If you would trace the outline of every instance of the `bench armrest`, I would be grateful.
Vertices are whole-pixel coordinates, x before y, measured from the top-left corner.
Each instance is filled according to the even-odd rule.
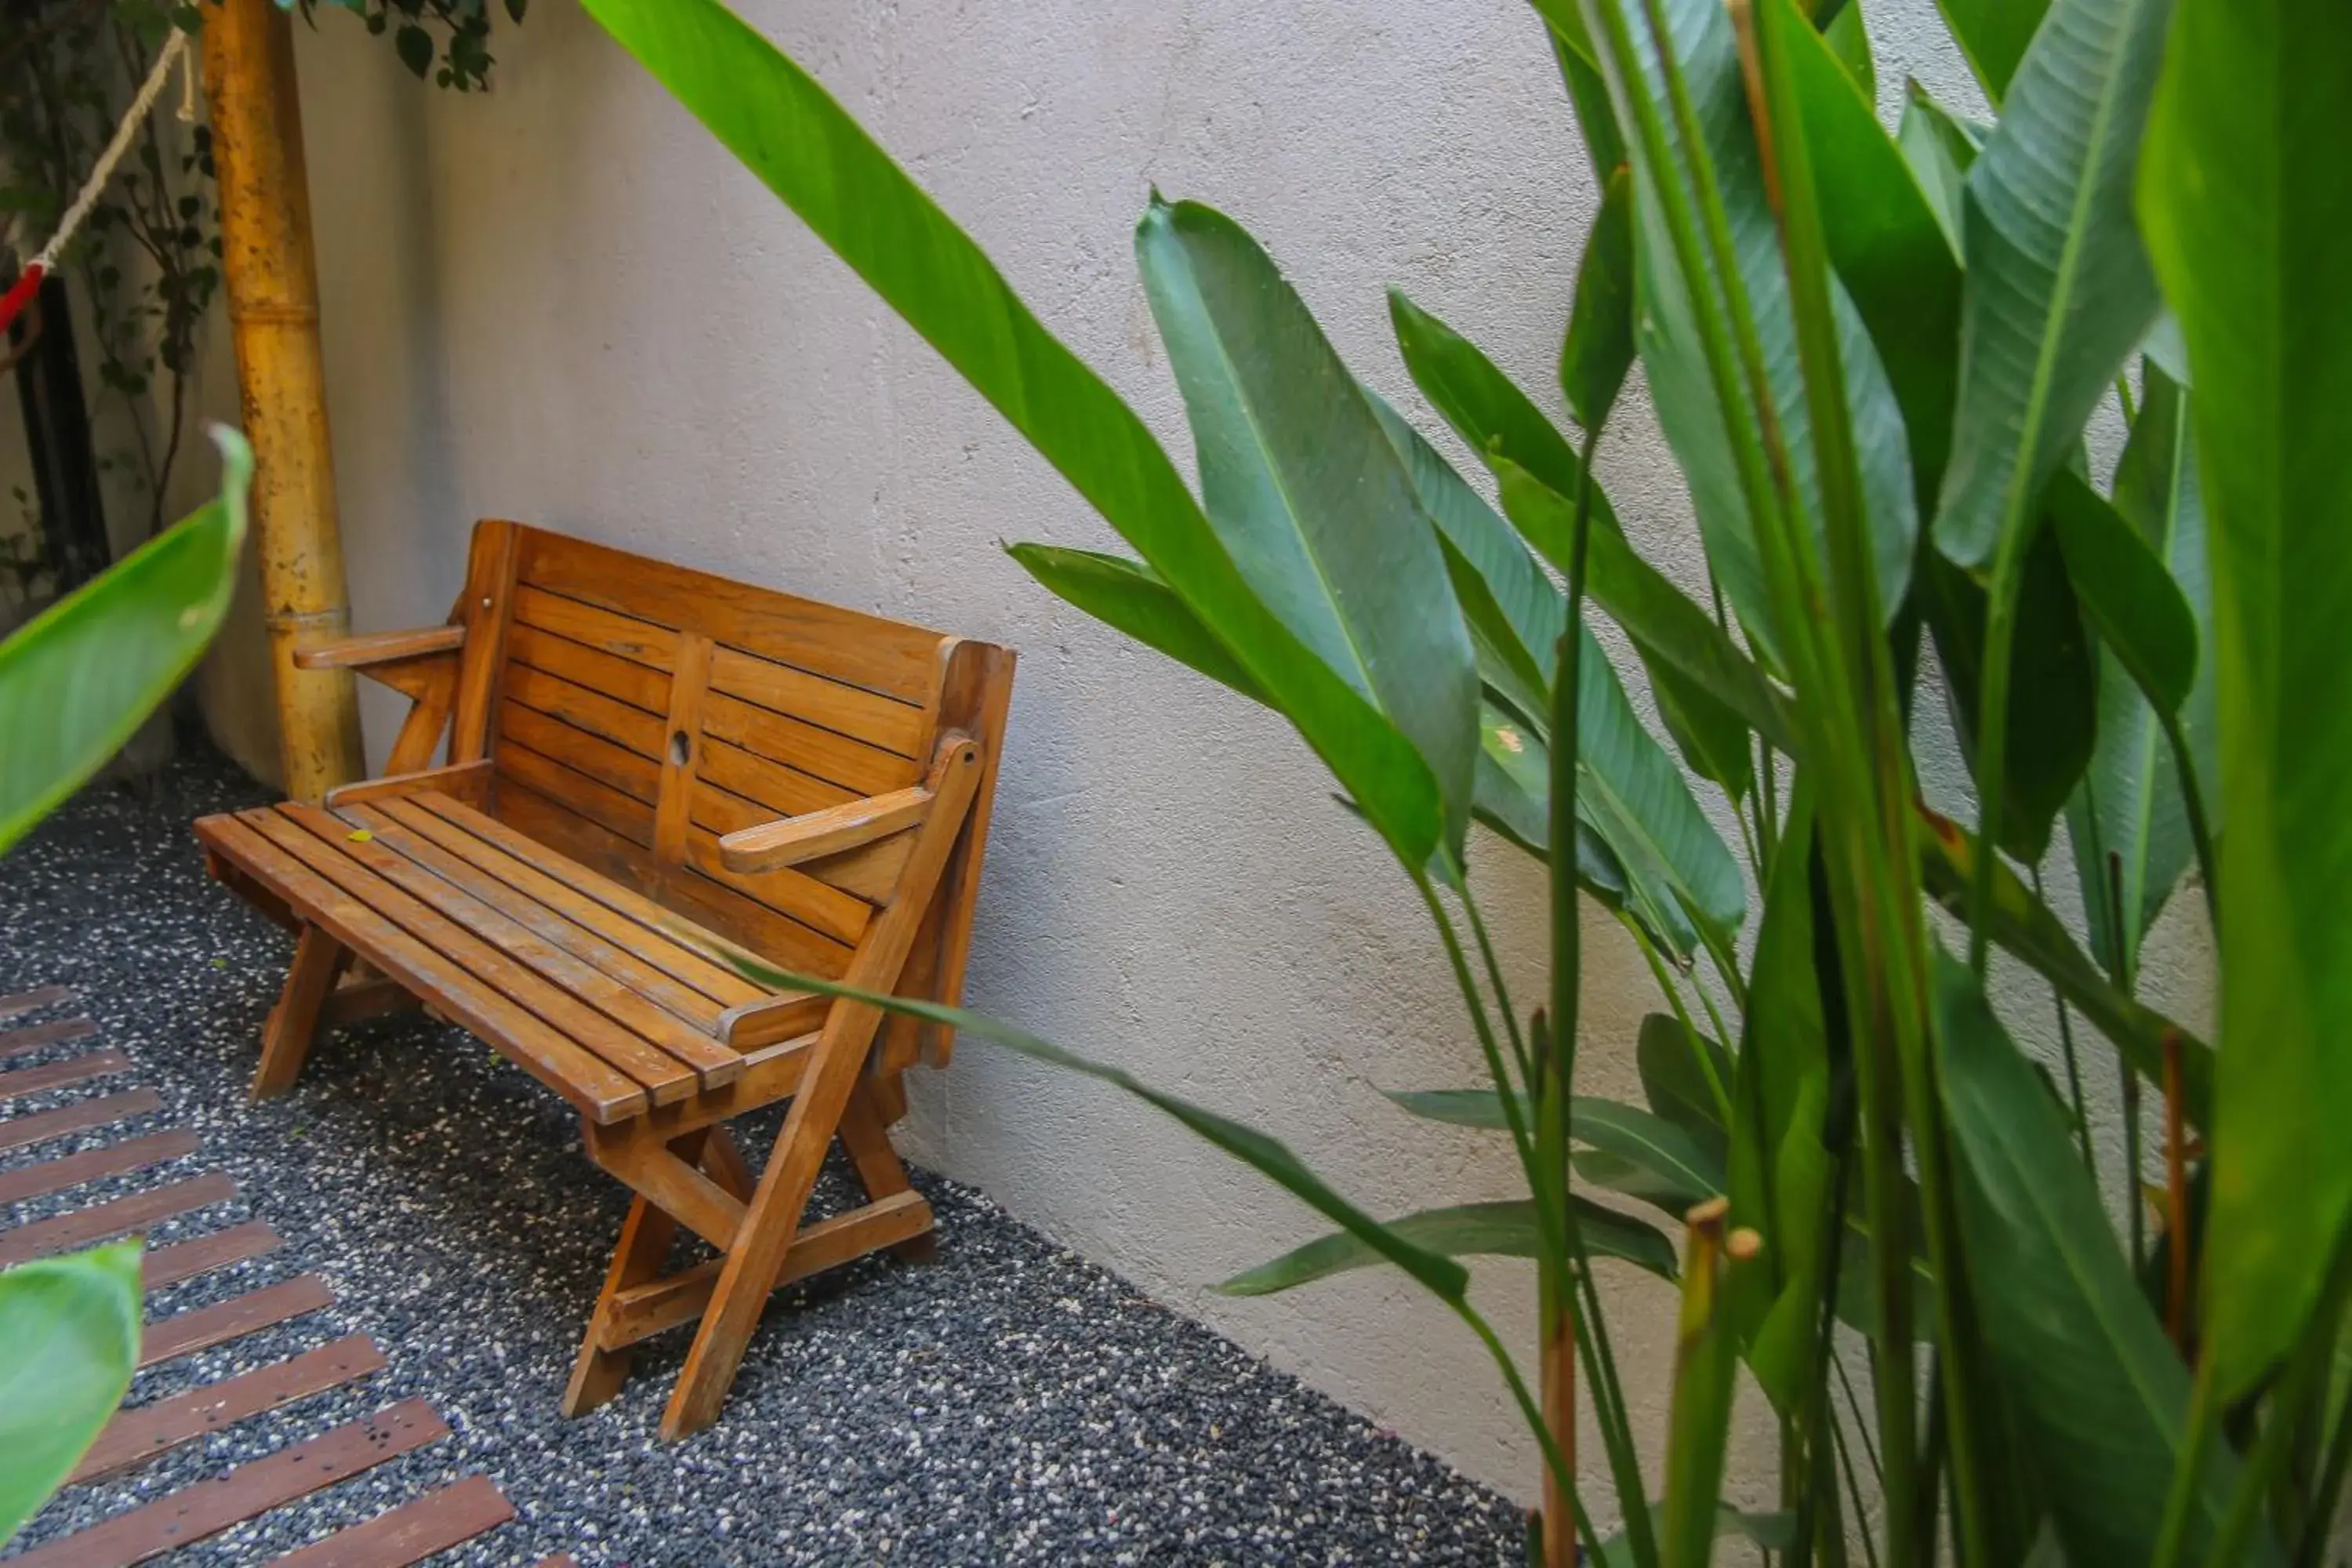
[[[463,626],[446,625],[409,630],[355,636],[299,648],[293,655],[294,667],[304,669],[363,668],[373,665],[457,652],[465,641],[466,631]]]
[[[934,791],[925,786],[914,786],[751,826],[723,836],[719,842],[722,863],[731,872],[752,874],[775,870],[853,849],[919,825],[930,809]]]

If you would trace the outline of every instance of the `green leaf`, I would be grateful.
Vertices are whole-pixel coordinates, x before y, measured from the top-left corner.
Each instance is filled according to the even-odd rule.
[[[2050,0],[1937,0],[1948,26],[1989,98],[1998,105],[2003,100],[2050,5]]]
[[[214,428],[223,461],[221,495],[0,642],[0,855],[104,765],[193,668],[222,622],[234,591],[238,554],[247,527],[246,499],[252,462],[245,442],[233,430]]]
[[[1473,805],[1479,821],[1538,858],[1549,862],[1549,752],[1538,736],[1488,702],[1481,708],[1482,744]],[[1580,812],[1578,822],[1577,872],[1579,886],[1609,909],[1625,909],[1629,891],[1625,868],[1607,842]],[[1664,935],[1653,931],[1654,940],[1665,941]]]
[[[1696,1140],[1674,1123],[1645,1110],[1595,1097],[1577,1096],[1570,1101],[1570,1135],[1577,1142],[1638,1172],[1647,1185],[1638,1195],[1676,1213],[1725,1192],[1727,1182],[1721,1160],[1711,1156]]]
[[[2098,737],[2084,787],[2069,805],[2069,826],[2093,952],[2123,976],[2135,975],[2142,939],[2197,857],[2176,758],[2143,679],[2137,679],[2117,648],[2101,658]],[[2187,396],[2153,366],[2147,376],[2147,395],[2117,469],[2113,511],[2158,559],[2189,617],[2192,672],[2184,696],[2173,699],[2209,817],[2219,796],[2213,658],[2197,654],[2211,638],[2211,596],[2206,562],[2206,528]],[[2124,917],[2116,921],[2109,858],[2115,858]],[[2053,517],[2066,502],[2055,492],[2072,480],[2063,471],[2053,493]],[[2148,634],[2177,641],[2178,626],[2168,633]],[[2168,689],[2179,690],[2177,669]]]
[[[2214,1090],[2214,1057],[2211,1047],[2182,1026],[2116,988],[2085,955],[2060,920],[2004,863],[1995,870],[1991,934],[1997,943],[2051,982],[2062,996],[2116,1045],[2143,1080],[2162,1089],[2166,1039],[2178,1038],[2180,1047],[2183,1116],[2189,1125],[2201,1131],[2210,1130]],[[1965,920],[1979,850],[1978,841],[1957,824],[1919,807],[1922,880],[1927,893],[1949,913]]]
[[[1667,235],[1657,172],[1637,154],[1638,345],[1658,420],[1687,480],[1715,579],[1769,666],[1779,668],[1779,645],[1733,442],[1706,364],[1694,301]],[[1718,0],[1659,0],[1704,137],[1722,197],[1741,288],[1748,301],[1791,484],[1817,550],[1824,527],[1816,458],[1778,223],[1768,197],[1751,128],[1731,19]],[[1880,602],[1890,620],[1900,608],[1908,581],[1918,516],[1901,414],[1871,338],[1843,287],[1832,280],[1831,312],[1853,434]],[[1643,91],[1664,110],[1664,83],[1645,27],[1634,29],[1643,79],[1632,85],[1612,78],[1612,94]],[[1621,121],[1633,112],[1629,100],[1615,103]]]
[[[2156,317],[2159,297],[2132,212],[2132,177],[2172,0],[2056,0],[2005,98],[2003,117],[1968,174],[1963,226],[1966,264],[1958,408],[1933,537],[1948,559],[1980,574],[1990,568],[2006,533],[2036,526],[2040,492],[2071,451],[2089,416]]]
[[[1421,1211],[1386,1222],[1391,1232],[1444,1257],[1504,1256],[1533,1258],[1540,1255],[1538,1229],[1532,1199],[1515,1199]],[[1326,1236],[1225,1280],[1216,1288],[1224,1295],[1245,1296],[1270,1294],[1384,1261],[1354,1235],[1340,1231]],[[1675,1278],[1675,1255],[1670,1241],[1655,1226],[1580,1197],[1574,1197],[1589,1254],[1627,1261],[1667,1280]]]
[[[2000,1028],[1970,971],[1938,951],[1935,985],[1944,1100],[1958,1160],[1958,1210],[1984,1343],[2021,1426],[2040,1490],[2074,1563],[2152,1563],[2170,1479],[2184,1446],[2190,1377],[2141,1292],[2049,1090]],[[2198,1561],[2225,1506],[2236,1464],[2218,1445],[2201,1476],[2189,1538]],[[2274,1549],[2244,1561],[2275,1562]]]
[[[1455,559],[1477,576],[1493,612],[1483,627],[1474,615],[1473,633],[1484,630],[1496,642],[1498,653],[1524,676],[1531,672],[1536,713],[1544,711],[1560,632],[1566,623],[1565,595],[1546,575],[1511,527],[1401,415],[1369,389],[1364,395],[1402,461],[1425,511],[1451,555],[1449,564],[1458,588],[1462,579]],[[1506,637],[1497,625],[1509,627]]]
[[[1930,507],[1945,465],[1957,389],[1962,282],[1955,248],[1904,151],[1880,127],[1870,95],[1856,89],[1825,41],[1802,29],[1790,28],[1789,64],[1796,84],[1828,256],[1875,344],[1902,415],[1919,505]],[[1860,5],[1849,2],[1841,16],[1860,15]],[[1915,103],[1906,113],[1906,126],[1918,110]]]
[[[1621,166],[1607,175],[1601,208],[1587,239],[1561,354],[1559,379],[1569,408],[1579,425],[1589,433],[1601,428],[1621,390],[1633,358],[1634,282],[1633,247],[1633,189],[1630,173]]]
[[[1636,1040],[1636,1068],[1652,1111],[1686,1132],[1697,1146],[1720,1163],[1728,1149],[1727,1108],[1735,1073],[1733,1059],[1721,1045],[1691,1029],[1672,1015],[1650,1014],[1642,1020]]]
[[[1499,1093],[1492,1088],[1446,1090],[1383,1091],[1390,1100],[1412,1114],[1444,1123],[1485,1131],[1507,1130],[1509,1125]],[[1521,1110],[1531,1117],[1532,1109],[1521,1095]]]
[[[1794,726],[1780,693],[1705,611],[1633,550],[1596,488],[1588,542],[1587,594],[1627,634],[1657,689],[1673,689],[1675,704],[1687,711],[1721,710],[1709,722],[1754,731],[1782,752],[1794,754]],[[1568,500],[1507,455],[1491,458],[1506,514],[1539,552],[1557,565],[1569,551],[1574,508]]]
[[[2023,560],[2013,638],[2013,668],[2022,676],[2012,686],[2007,718],[2000,831],[2001,847],[2031,864],[2046,853],[2053,825],[2083,778],[2095,742],[2097,678],[2095,653],[2053,531],[2037,531]],[[1932,552],[1921,563],[1919,599],[1945,672],[1948,715],[1973,773],[1980,748],[1981,698],[1989,596],[1964,571]]]
[[[2352,775],[2352,711],[2342,700],[2347,628],[2352,628],[2352,552],[2344,548],[2343,520],[2352,516],[2352,448],[2340,427],[2352,391],[2352,188],[2342,176],[2341,151],[2352,134],[2352,28],[2326,0],[2181,0],[2141,171],[2139,216],[2189,350],[2212,575],[2213,640],[2226,843],[2220,863],[2221,1026],[2204,1321],[2218,1398],[2235,1399],[2285,1352],[2314,1309],[2324,1267],[2352,1213],[2352,1169],[2340,1142],[2352,1109],[2352,815],[2345,811],[2344,781]]]
[[[1645,888],[1664,886],[1692,920],[1725,934],[1737,931],[1745,911],[1745,889],[1738,863],[1701,810],[1674,761],[1640,723],[1620,681],[1589,627],[1578,627],[1584,643],[1579,660],[1579,801],[1623,864],[1638,903]]]
[[[1468,636],[1412,478],[1381,420],[1301,301],[1254,239],[1224,216],[1196,203],[1166,204],[1155,195],[1137,231],[1136,248],[1149,299],[1184,400],[1199,458],[1204,510],[1244,578],[1294,635],[1391,720],[1423,755],[1449,806],[1447,841],[1457,848],[1467,825],[1475,746],[1475,669]]]
[[[140,1246],[133,1241],[0,1270],[0,1542],[5,1542],[60,1485],[120,1405],[137,1363],[142,1326]]]
[[[1864,100],[1874,102],[1876,91],[1875,69],[1861,0],[1849,0],[1819,35]]]
[[[1227,648],[1318,754],[1406,867],[1420,874],[1444,840],[1448,809],[1434,773],[1390,720],[1288,631],[1242,575],[1172,464],[1132,410],[1037,321],[983,254],[814,80],[715,0],[587,0],[590,13],[1020,431],[1124,538]],[[1465,796],[1471,741],[1464,741]]]
[[[743,975],[773,990],[803,990],[846,999],[982,1037],[1024,1056],[1108,1083],[1160,1110],[1206,1142],[1258,1171],[1361,1242],[1379,1258],[1396,1266],[1451,1306],[1465,1302],[1468,1276],[1463,1266],[1395,1232],[1339,1194],[1282,1142],[1259,1131],[1148,1085],[1122,1068],[1090,1059],[986,1015],[930,1002],[873,992],[830,979],[780,969],[739,948],[713,946],[696,939],[688,927],[672,927],[673,932]]]
[[[1786,1551],[1793,1542],[1794,1516],[1784,1511],[1768,1513],[1744,1510],[1718,1502],[1715,1535],[1717,1540],[1739,1539],[1769,1552]],[[1622,1532],[1603,1539],[1594,1547],[1596,1561],[1604,1568],[1636,1568],[1639,1561]],[[1654,1500],[1649,1505],[1654,1516],[1659,1515],[1664,1502]]]
[[[2165,564],[2116,508],[2071,472],[2062,471],[2053,481],[2047,498],[2048,513],[2077,599],[2105,642],[2151,700],[2168,713],[2177,713],[2187,700],[2197,670],[2198,629],[2192,610]]]
[[[1147,564],[1115,556],[1026,542],[1007,547],[1007,552],[1048,590],[1092,616],[1252,700],[1265,704],[1266,699],[1244,668]]]
[[[1923,198],[1928,204],[1956,263],[1963,246],[1962,227],[1967,174],[1981,147],[1977,132],[1935,101],[1923,85],[1914,79],[1907,82],[1905,106],[1897,129],[1897,142]]]

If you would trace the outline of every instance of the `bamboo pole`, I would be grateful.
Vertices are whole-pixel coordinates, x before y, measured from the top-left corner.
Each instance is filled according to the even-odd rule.
[[[289,14],[268,0],[224,0],[205,7],[203,51],[219,194],[224,268],[245,429],[256,455],[255,535],[277,698],[286,790],[296,798],[316,802],[331,786],[359,777],[363,766],[353,679],[348,670],[298,671],[291,661],[295,648],[344,635],[349,629],[348,597],[335,496],[319,334],[316,272]]]

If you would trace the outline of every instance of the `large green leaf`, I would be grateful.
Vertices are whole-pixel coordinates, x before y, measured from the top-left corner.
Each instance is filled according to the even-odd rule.
[[[1539,693],[1549,686],[1560,631],[1566,624],[1565,595],[1547,576],[1512,528],[1390,404],[1367,390],[1365,395],[1407,472],[1426,513],[1444,542],[1480,580],[1517,652],[1506,654],[1535,675],[1537,714],[1546,710]]]
[[[1825,41],[1793,27],[1790,64],[1798,89],[1828,255],[1877,348],[1902,414],[1918,500],[1930,507],[1945,465],[1957,385],[1962,279],[1955,252],[1904,153],[1881,127],[1869,97],[1857,89]],[[1849,3],[1845,14],[1859,14],[1860,5]]]
[[[1588,236],[1561,355],[1559,379],[1570,413],[1588,433],[1601,429],[1620,392],[1633,359],[1634,281],[1633,250],[1633,191],[1630,174],[1621,166],[1607,176],[1601,209]]]
[[[1481,707],[1482,748],[1475,786],[1474,806],[1478,821],[1540,859],[1549,862],[1549,757],[1542,740],[1524,725],[1489,702]],[[1621,860],[1580,808],[1577,825],[1577,875],[1580,887],[1611,910],[1626,909],[1629,897],[1628,877]],[[1655,940],[1667,940],[1663,933],[1652,931]]]
[[[2183,1449],[2191,1379],[2136,1282],[2087,1171],[2044,1082],[2002,1031],[1971,972],[1939,951],[1935,989],[1944,1100],[1959,1160],[1959,1215],[1985,1344],[2021,1426],[2044,1499],[2075,1563],[2151,1563],[2172,1473]],[[2228,1499],[2235,1460],[2219,1446],[2204,1467],[2190,1529],[2191,1543],[2209,1540]],[[2275,1561],[2275,1552],[2264,1550],[2245,1562]]]
[[[1963,226],[1966,265],[1959,400],[1934,536],[1942,553],[1975,573],[1990,569],[2006,534],[2035,527],[2040,491],[2073,449],[2089,415],[2156,317],[2159,299],[2132,212],[2132,181],[2171,0],[2055,0],[2005,98],[2003,117],[1968,174]]]
[[[1721,1159],[1674,1121],[1651,1110],[1597,1097],[1577,1096],[1570,1100],[1569,1135],[1600,1158],[1593,1168],[1613,1173],[1605,1185],[1658,1205],[1679,1215],[1687,1206],[1725,1192],[1726,1179]],[[1481,1130],[1502,1130],[1509,1126],[1500,1094],[1492,1088],[1447,1090],[1388,1091],[1388,1097],[1403,1110],[1425,1119]],[[1523,1096],[1519,1102],[1523,1114],[1532,1114]]]
[[[1149,299],[1184,400],[1199,458],[1203,510],[1244,577],[1293,634],[1391,721],[1422,753],[1448,804],[1448,841],[1458,847],[1468,819],[1475,740],[1476,675],[1470,642],[1414,479],[1381,419],[1301,301],[1260,247],[1228,217],[1197,203],[1167,204],[1155,195],[1137,231],[1136,248]]]
[[[0,642],[0,855],[104,765],[188,674],[215,633],[231,600],[247,521],[246,498],[252,460],[242,437],[224,427],[215,427],[223,459],[221,495]]]
[[[2140,1077],[2151,1085],[2162,1087],[2167,1040],[2179,1042],[2183,1116],[2189,1125],[2202,1131],[2211,1128],[2214,1085],[2214,1052],[2191,1032],[2117,988],[2084,952],[2056,914],[2036,898],[2004,863],[1995,868],[1990,930],[1994,942],[2051,982],[2062,996],[2116,1045]],[[1954,916],[1966,919],[1979,847],[1977,840],[1962,827],[1920,806],[1921,879],[1927,893]]]
[[[1724,1047],[1670,1015],[1650,1014],[1642,1020],[1636,1038],[1635,1064],[1651,1110],[1688,1134],[1702,1150],[1721,1161],[1728,1147],[1728,1104],[1736,1069],[1733,1059]]]
[[[2050,0],[1937,0],[1952,33],[1990,99],[2000,104],[2050,5]]]
[[[133,1241],[0,1271],[0,1543],[4,1543],[67,1478],[121,1404],[137,1363],[142,1325],[140,1247]]]
[[[1308,649],[1252,590],[1167,456],[1136,416],[1022,304],[992,264],[814,79],[715,0],[589,0],[589,12],[1021,432],[1123,536],[1217,637],[1316,751],[1408,868],[1425,868],[1444,837],[1451,801],[1417,750],[1376,707]],[[1465,739],[1462,763],[1465,798],[1469,752]]]
[[[1201,621],[1147,564],[1108,554],[1035,543],[1008,545],[1006,552],[1048,590],[1092,616],[1261,704],[1267,700],[1256,683]]]
[[[1685,279],[1665,231],[1659,181],[1676,174],[1650,168],[1637,150],[1638,345],[1657,416],[1689,486],[1715,577],[1754,642],[1776,666],[1780,638],[1771,622],[1760,559],[1728,427],[1706,364],[1690,283],[1718,291],[1717,279]],[[1776,425],[1806,525],[1818,542],[1824,529],[1816,458],[1778,223],[1768,195],[1748,111],[1733,25],[1719,0],[1660,0],[1659,7],[1693,100],[1705,146],[1688,152],[1709,159],[1722,195],[1738,279],[1751,309]],[[1881,605],[1890,619],[1901,606],[1911,568],[1918,516],[1901,415],[1870,336],[1844,289],[1832,281],[1832,309]],[[1633,114],[1631,92],[1645,95],[1665,113],[1664,79],[1646,28],[1635,28],[1642,79],[1630,84],[1611,72],[1612,98],[1621,122]],[[1669,115],[1668,140],[1680,142]]]
[[[2083,621],[2063,553],[2053,531],[2043,531],[2029,544],[2022,566],[2012,639],[2014,679],[2008,709],[2000,837],[2002,848],[2029,863],[2038,863],[2046,851],[2053,825],[2082,779],[2093,753],[2097,700],[2096,651]],[[1989,596],[1963,570],[1928,551],[1921,560],[1918,597],[1945,673],[1949,718],[1973,772],[1979,765]]]
[[[2220,867],[2221,1027],[2204,1324],[2219,1396],[2234,1398],[2284,1352],[2311,1313],[2324,1268],[2352,1212],[2352,1167],[2341,1145],[2352,1112],[2352,822],[2343,786],[2352,775],[2352,708],[2341,700],[2352,617],[2352,556],[2343,529],[2352,511],[2352,447],[2341,428],[2352,380],[2352,184],[2343,178],[2342,150],[2352,139],[2352,29],[2331,0],[2182,0],[2143,164],[2139,214],[2195,372],[2193,409],[2208,520],[2225,846]]]
[[[1895,139],[1922,196],[1929,206],[1956,261],[1963,247],[1962,226],[1967,174],[1981,147],[1978,132],[1935,101],[1925,87],[1915,79],[1906,84],[1906,100]]]
[[[2137,974],[2140,942],[2196,855],[2178,763],[2149,693],[2172,705],[2209,810],[2217,798],[2213,659],[2199,651],[2210,639],[2211,597],[2206,566],[2205,523],[2185,393],[2150,366],[2146,397],[2121,460],[2112,508],[2063,471],[2052,490],[2052,511],[2078,584],[2095,573],[2115,592],[2148,574],[2148,561],[2162,582],[2140,583],[2129,601],[2149,605],[2147,626],[2111,643],[2101,660],[2098,738],[2084,787],[2070,805],[2069,826],[2093,952],[2125,976]],[[2069,513],[2074,533],[2127,531],[2140,542],[2142,560],[2118,570],[2093,564],[2091,541],[2069,538]],[[2126,549],[2109,537],[2097,554],[2125,556]]]
[[[1513,1199],[1420,1211],[1385,1222],[1392,1233],[1449,1258],[1468,1256],[1538,1257],[1540,1237],[1532,1199]],[[1385,1261],[1357,1237],[1344,1231],[1324,1236],[1224,1281],[1217,1289],[1223,1294],[1244,1296],[1269,1294]],[[1626,1261],[1670,1281],[1675,1277],[1675,1253],[1666,1236],[1651,1224],[1579,1196],[1574,1198],[1588,1255]]]

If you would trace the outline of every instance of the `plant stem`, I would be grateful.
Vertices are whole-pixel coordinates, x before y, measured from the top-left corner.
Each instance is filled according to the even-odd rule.
[[[2210,1557],[2213,1563],[2238,1563],[2273,1478],[2291,1448],[2307,1401],[2328,1382],[2329,1367],[2347,1288],[2352,1288],[2352,1226],[2338,1237],[2325,1283],[2302,1337],[2269,1398],[2262,1432],[2241,1471],[2233,1494],[2216,1532]],[[2312,1528],[2325,1530],[2326,1521],[2315,1516]]]
[[[2335,1522],[2347,1472],[2352,1472],[2352,1399],[2341,1402],[2333,1415],[2332,1425],[2311,1497],[2311,1504],[2294,1559],[2294,1568],[2319,1568]]]
[[[2212,1389],[2212,1362],[2209,1354],[2200,1362],[2185,1426],[2185,1439],[2176,1463],[2151,1560],[2151,1568],[2181,1568],[2191,1508],[2201,1488],[2205,1460],[2214,1439],[2221,1412]]]
[[[2077,1052],[2065,999],[2053,982],[2051,989],[2061,1040],[2071,1108],[2075,1121],[2077,1139],[2084,1167],[2095,1193],[2099,1187],[2099,1177],[2082,1084]],[[2032,887],[2036,900],[2046,904],[2040,863],[2031,868]]]
[[[1535,1091],[1532,1063],[1489,932],[1477,902],[1469,890],[1465,876],[1462,894],[1463,902],[1498,1011],[1502,1014],[1507,1040],[1520,1071],[1522,1083],[1531,1096]]]
[[[1717,1106],[1719,1120],[1727,1127],[1734,1123],[1728,1086],[1725,1085],[1711,1056],[1696,1043],[1698,1034],[1670,969],[1637,921],[1621,912],[1618,919],[1632,935],[1675,1017],[1692,1042],[1699,1071],[1706,1082]],[[1716,1023],[1721,1043],[1719,1018]],[[1700,988],[1702,1002],[1706,1000],[1704,989]]]
[[[1516,1363],[1487,1321],[1464,1300],[1451,1302],[1459,1317],[1470,1327],[1486,1347],[1528,1426],[1537,1437],[1546,1461],[1547,1472],[1560,1489],[1577,1529],[1585,1539],[1599,1540],[1575,1482],[1574,1471],[1546,1426],[1541,1413]]]

